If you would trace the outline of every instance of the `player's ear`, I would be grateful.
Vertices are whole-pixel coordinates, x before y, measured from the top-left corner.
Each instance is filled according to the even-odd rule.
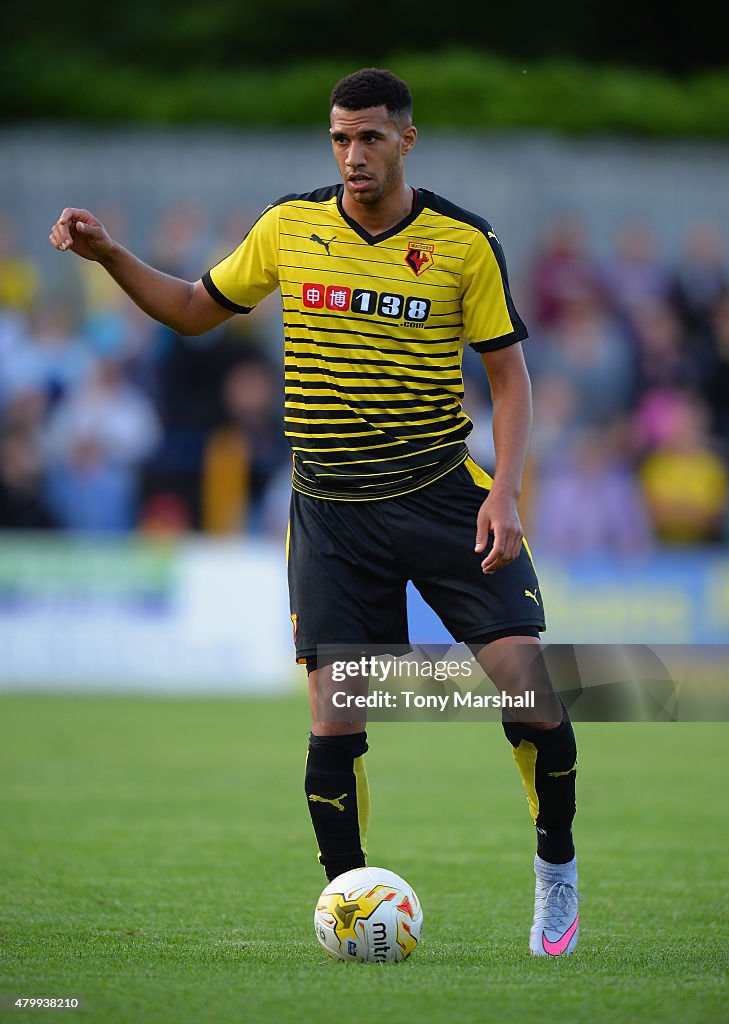
[[[417,129],[411,125],[401,133],[401,152],[403,156],[410,152],[415,145],[417,138]]]

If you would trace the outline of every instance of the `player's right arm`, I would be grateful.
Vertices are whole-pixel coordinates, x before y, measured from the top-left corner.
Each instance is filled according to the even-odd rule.
[[[144,263],[110,237],[103,224],[87,210],[66,207],[52,229],[49,240],[59,252],[72,251],[84,259],[99,262],[139,308],[156,320],[182,335],[200,335],[212,329],[231,317],[234,311],[227,309],[213,299],[200,280],[194,283],[182,280],[163,273]]]

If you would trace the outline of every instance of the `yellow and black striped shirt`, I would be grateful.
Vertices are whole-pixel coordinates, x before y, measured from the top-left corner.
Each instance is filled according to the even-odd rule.
[[[283,301],[286,394],[285,429],[294,453],[293,487],[305,494],[326,499],[370,500],[406,494],[439,478],[468,457],[465,440],[473,425],[462,409],[463,385],[461,366],[464,341],[479,351],[496,351],[528,336],[511,300],[502,248],[489,223],[424,189],[418,190],[411,214],[389,231],[373,237],[342,210],[342,184],[301,195],[286,196],[265,211],[237,249],[202,277],[209,294],[227,309],[246,313],[279,285]]]

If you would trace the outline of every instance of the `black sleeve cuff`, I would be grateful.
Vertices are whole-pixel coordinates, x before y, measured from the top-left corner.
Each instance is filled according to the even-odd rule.
[[[489,352],[500,350],[527,339],[529,335],[523,325],[521,328],[500,337],[484,341],[469,343],[471,348],[480,353]]]
[[[213,282],[209,271],[203,275],[201,280],[205,288],[212,298],[220,305],[226,309],[235,313],[244,314],[251,312],[252,307],[246,307],[238,305],[230,300],[222,294]]]

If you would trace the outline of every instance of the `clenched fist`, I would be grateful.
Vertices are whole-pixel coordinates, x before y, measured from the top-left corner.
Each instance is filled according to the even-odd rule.
[[[88,211],[83,209],[66,208],[52,229],[49,240],[56,249],[62,252],[71,250],[79,256],[90,261],[100,261],[111,254],[114,244],[103,224]]]

